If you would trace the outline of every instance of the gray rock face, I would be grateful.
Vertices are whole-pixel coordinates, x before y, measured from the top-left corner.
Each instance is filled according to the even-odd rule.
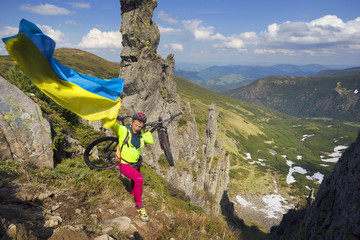
[[[330,177],[322,181],[320,188],[313,203],[305,208],[296,212],[294,211],[285,215],[280,225],[271,230],[278,239],[360,239],[360,147],[360,132],[357,140],[345,151],[336,165],[334,171]]]
[[[41,167],[53,168],[54,164],[50,124],[43,116],[39,106],[35,103],[19,89],[8,82],[4,78],[0,77],[0,161],[18,161],[20,162],[27,161],[36,166]]]
[[[209,114],[205,136],[204,136],[203,140],[200,163],[199,166],[199,177],[197,178],[196,185],[198,189],[203,189],[208,194],[212,195],[217,203],[220,203],[221,199],[223,195],[228,189],[230,181],[229,177],[230,163],[229,156],[226,156],[222,148],[222,141],[217,141],[216,137],[218,129],[217,126],[217,120],[219,112],[215,104],[211,104],[209,110]],[[206,209],[211,209],[212,213],[218,213],[220,209],[220,204],[212,205],[208,198],[206,202],[205,203]]]
[[[125,81],[124,93],[128,96],[123,99],[122,106],[131,112],[140,111],[145,112],[148,116],[149,121],[155,121],[160,116],[164,119],[179,112],[184,113],[177,120],[181,119],[181,124],[174,121],[167,126],[171,145],[171,149],[175,162],[176,167],[163,170],[157,161],[163,153],[159,145],[157,133],[154,133],[155,144],[143,152],[144,161],[164,176],[170,185],[175,188],[184,191],[186,195],[190,197],[192,203],[202,206],[209,212],[219,213],[218,206],[214,212],[206,199],[207,193],[215,194],[228,186],[219,186],[223,171],[216,164],[211,167],[209,163],[199,165],[199,141],[198,132],[195,122],[195,116],[189,104],[181,99],[176,91],[176,85],[173,78],[175,60],[172,53],[164,60],[156,52],[159,43],[160,33],[156,23],[152,21],[153,12],[157,5],[157,1],[139,0],[120,0],[121,6],[122,22],[121,31],[123,39],[122,43],[123,47],[121,54],[120,75]],[[210,143],[203,143],[209,146],[206,151],[212,152],[211,160],[215,157],[214,146],[215,138],[211,138]],[[209,167],[213,173],[210,178]],[[221,193],[219,197],[213,196],[220,201]]]

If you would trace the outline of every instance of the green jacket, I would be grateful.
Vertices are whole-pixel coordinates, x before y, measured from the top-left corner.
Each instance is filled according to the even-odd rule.
[[[118,135],[119,139],[119,147],[121,148],[122,145],[124,141],[128,134],[129,134],[129,139],[128,137],[127,143],[124,144],[121,151],[121,158],[128,162],[133,163],[137,162],[139,158],[141,153],[141,149],[144,145],[145,143],[149,144],[153,144],[154,142],[152,135],[150,131],[144,132],[141,129],[140,146],[137,150],[131,143],[131,139],[132,135],[127,127],[119,124],[120,123],[116,123],[110,128]],[[127,162],[122,162],[125,163]]]

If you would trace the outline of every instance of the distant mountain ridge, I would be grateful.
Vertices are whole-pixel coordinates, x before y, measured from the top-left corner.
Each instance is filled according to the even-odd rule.
[[[259,79],[248,85],[240,88],[227,91],[222,94],[240,99],[247,102],[275,109],[279,111],[290,115],[304,117],[326,117],[341,120],[360,121],[360,74],[352,75],[346,75],[352,70],[342,71],[345,76],[337,76],[341,71],[330,73],[336,73],[335,76],[309,77],[281,76],[275,76]]]
[[[277,75],[296,76],[311,76],[320,71],[328,69],[325,66],[316,64],[301,65],[281,64],[269,66],[254,66],[238,65],[218,66],[214,66],[203,69],[197,71],[193,70],[188,71],[183,69],[175,69],[175,74],[188,79],[215,92],[219,92],[244,86],[260,78]]]
[[[341,70],[332,70],[334,69],[323,70],[313,75],[314,77],[329,76],[347,76],[351,75],[360,74],[360,67],[352,67],[354,68],[349,68]]]

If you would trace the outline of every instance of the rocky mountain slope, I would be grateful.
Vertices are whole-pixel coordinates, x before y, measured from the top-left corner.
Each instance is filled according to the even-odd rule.
[[[319,77],[304,77],[276,76],[259,79],[247,86],[225,92],[223,94],[251,103],[272,108],[284,113],[295,116],[306,117],[324,117],[337,119],[341,120],[356,121],[360,120],[360,75],[351,75],[349,76]]]
[[[272,230],[277,239],[355,239],[360,239],[360,190],[359,186],[360,178],[360,132],[357,140],[349,147],[341,157],[330,177],[325,179],[321,185],[314,201],[309,196],[308,204],[305,209],[293,210],[285,215],[280,225],[276,227]]]

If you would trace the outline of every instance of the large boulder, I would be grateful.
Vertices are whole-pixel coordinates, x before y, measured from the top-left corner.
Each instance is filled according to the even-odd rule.
[[[37,167],[53,168],[54,164],[53,159],[53,154],[51,134],[51,129],[48,120],[43,117],[40,107],[19,89],[0,76],[0,161],[16,161],[21,162],[26,161]]]

